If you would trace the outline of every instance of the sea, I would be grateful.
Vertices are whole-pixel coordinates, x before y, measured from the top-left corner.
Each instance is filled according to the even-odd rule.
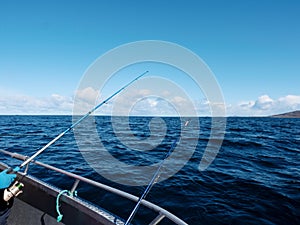
[[[171,212],[191,225],[245,225],[249,224],[262,225],[293,225],[300,224],[300,119],[261,117],[228,117],[223,141],[218,153],[210,166],[203,171],[199,170],[199,164],[209,141],[212,125],[212,118],[208,117],[191,118],[190,123],[196,120],[200,126],[192,132],[188,132],[189,140],[196,140],[196,145],[193,150],[190,144],[186,143],[186,150],[192,150],[191,158],[182,163],[182,167],[167,179],[154,184],[146,199]],[[114,158],[130,165],[141,166],[146,166],[166,160],[166,154],[172,154],[173,146],[179,144],[182,128],[183,119],[176,117],[161,117],[165,124],[165,135],[156,135],[154,130],[163,130],[155,123],[149,128],[154,117],[131,117],[127,120],[121,117],[117,118],[118,124],[129,123],[129,129],[124,129],[121,136],[131,140],[139,147],[149,148],[149,144],[139,144],[150,138],[161,138],[156,147],[146,151],[131,149],[118,138],[113,127],[112,118],[108,116],[93,116],[97,131],[103,142],[103,146]],[[72,116],[0,116],[0,149],[30,156],[72,125]],[[135,186],[119,183],[101,175],[83,156],[72,129],[36,158],[37,160],[114,187],[138,196],[143,194],[147,185]],[[135,204],[102,190],[80,183],[77,190],[79,197],[108,210],[122,218],[127,219]],[[62,189],[71,189],[74,180],[31,164],[27,173]],[[141,225],[148,224],[155,215],[144,207],[140,207],[132,223]],[[0,153],[0,161],[12,167],[20,165],[20,162]],[[161,224],[173,224],[170,220],[163,219]],[[114,172],[115,168],[112,163],[111,168],[106,168]],[[162,162],[162,170],[173,169],[166,168]],[[91,140],[86,142],[93,144]],[[135,176],[134,180],[140,180]],[[103,162],[99,161],[100,167]]]

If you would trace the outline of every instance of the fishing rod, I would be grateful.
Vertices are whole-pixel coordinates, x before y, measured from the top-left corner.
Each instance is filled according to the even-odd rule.
[[[47,144],[30,157],[26,160],[19,166],[18,166],[12,170],[12,168],[10,168],[7,172],[7,173],[11,173],[12,171],[16,172],[20,170],[20,169],[28,164],[35,158],[43,152],[54,143],[63,136],[71,130],[85,119],[96,110],[109,101],[115,96],[121,92],[133,83],[149,72],[150,71],[146,71],[140,75],[121,88],[116,92],[106,99],[100,103],[79,119],[64,131],[57,136],[53,139]]]
[[[154,185],[157,181],[159,177],[161,168],[162,168],[165,161],[170,155],[176,146],[178,141],[180,141],[180,136],[173,141],[173,142],[169,150],[166,154],[164,158],[160,163],[157,169],[148,185],[132,211],[125,224],[123,225],[129,225],[137,212],[143,199],[145,199],[147,195],[150,191]],[[191,120],[187,120],[184,125],[184,128],[187,127],[190,121]]]

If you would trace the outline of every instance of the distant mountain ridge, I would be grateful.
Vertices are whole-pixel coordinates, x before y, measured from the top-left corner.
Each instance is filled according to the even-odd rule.
[[[281,114],[273,115],[270,117],[281,118],[300,118],[300,110],[296,110],[298,111],[289,112]]]

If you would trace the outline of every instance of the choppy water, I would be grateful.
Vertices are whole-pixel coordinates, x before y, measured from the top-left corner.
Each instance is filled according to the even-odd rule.
[[[198,141],[196,150],[189,162],[177,173],[169,179],[155,185],[147,197],[147,199],[172,212],[190,224],[263,224],[267,225],[288,224],[300,224],[300,119],[258,118],[228,118],[225,139],[217,157],[208,169],[202,172],[197,169],[208,140],[211,123],[210,118],[199,118],[201,130],[190,134],[192,139],[196,137]],[[0,116],[0,148],[10,151],[27,155],[31,155],[71,125],[71,116]],[[159,161],[170,148],[172,141],[180,134],[180,123],[179,118],[164,118],[167,125],[167,134],[160,145],[154,151],[135,155],[120,143],[112,130],[109,117],[96,117],[98,132],[110,153],[123,162],[136,165],[148,165]],[[133,187],[117,184],[102,177],[93,170],[85,161],[79,151],[72,132],[65,136],[39,156],[38,160],[58,167],[102,182],[140,196],[146,187]],[[109,210],[126,219],[134,205],[111,194],[98,190],[86,185],[79,185],[78,195]],[[73,181],[54,173],[45,171],[35,166],[31,166],[29,173],[55,185],[63,189],[70,189]],[[148,124],[151,118],[141,117],[132,117],[130,121],[131,133],[142,140],[151,135]],[[133,222],[137,224],[145,224],[153,215],[142,207]],[[0,160],[12,166],[20,164],[15,160],[0,154]],[[165,221],[161,224],[171,224]],[[121,124],[123,119],[119,118]]]

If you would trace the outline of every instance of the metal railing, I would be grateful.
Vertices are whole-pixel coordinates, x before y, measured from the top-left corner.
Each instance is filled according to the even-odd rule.
[[[138,202],[140,198],[136,196],[123,191],[95,181],[64,170],[58,168],[38,161],[33,160],[32,163],[57,172],[68,176],[75,179],[75,181],[72,187],[71,192],[71,193],[75,191],[80,181],[84,182],[91,185],[107,191],[127,199],[132,201],[134,202]],[[187,225],[187,223],[168,211],[156,205],[155,204],[143,199],[141,202],[142,205],[155,212],[158,214],[149,224],[150,225],[155,225],[157,224],[165,218],[167,218],[172,221],[176,224],[181,225]],[[8,155],[14,158],[25,161],[29,157],[16,153],[14,153],[0,149],[0,152],[4,154]],[[25,169],[25,175],[27,172],[28,168],[29,164],[28,163]]]

